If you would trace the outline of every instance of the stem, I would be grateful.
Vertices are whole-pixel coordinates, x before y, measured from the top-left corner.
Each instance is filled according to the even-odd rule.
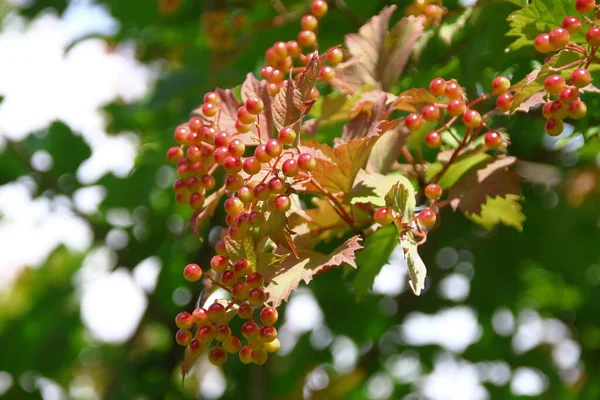
[[[213,282],[212,283],[220,287],[230,293],[231,293],[231,289],[228,288],[219,282],[214,279],[213,277],[208,274],[204,275]]]
[[[571,67],[586,61],[588,61],[584,58],[583,60],[577,60],[573,62],[567,64],[557,68],[551,68],[551,71],[556,72],[567,69]]]
[[[480,103],[480,102],[489,98],[493,96],[495,94],[489,93],[484,95],[483,95],[476,99],[475,99],[467,104],[468,109],[469,108],[476,104]]]
[[[351,95],[355,94],[355,90],[351,87],[341,80],[336,78],[332,78],[330,81],[331,85],[334,86],[338,86],[342,88],[348,92]]]
[[[457,157],[460,151],[465,145],[470,134],[471,128],[467,128],[467,129],[462,141],[454,151],[450,159],[446,165],[444,165],[443,169],[436,175],[432,182],[437,183],[444,174],[449,168],[455,160]]]

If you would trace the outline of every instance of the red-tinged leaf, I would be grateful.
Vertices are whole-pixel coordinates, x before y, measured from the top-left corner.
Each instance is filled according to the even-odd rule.
[[[316,159],[317,166],[312,172],[313,178],[321,184],[321,186],[332,193],[349,192],[360,169],[365,167],[369,157],[371,150],[379,138],[378,134],[360,139],[350,141],[334,148],[334,158],[332,162],[322,159]],[[315,192],[321,192],[311,181],[306,186],[307,190]]]
[[[313,89],[318,77],[319,77],[320,70],[324,62],[325,56],[318,57],[318,51],[312,52],[312,57],[308,64],[305,68],[303,72],[298,75],[298,88],[300,92],[300,96],[302,101],[306,101],[309,99],[312,88]]]
[[[393,109],[392,101],[395,96],[382,91],[375,91],[365,93],[360,100],[355,103],[351,113],[353,117],[344,127],[340,138],[335,138],[334,143],[338,145],[354,139],[358,139],[377,134],[382,132],[382,122],[388,118]]]
[[[395,105],[396,109],[409,112],[421,112],[422,108],[427,105],[437,103],[438,99],[428,90],[423,88],[413,88],[401,93],[396,101]]]
[[[214,214],[221,198],[225,193],[225,188],[223,187],[218,190],[212,193],[206,198],[204,204],[204,209],[196,216],[194,227],[194,231],[196,234],[206,219],[211,218]]]
[[[410,131],[402,123],[392,129],[385,131],[380,137],[372,149],[367,163],[366,170],[370,172],[385,174],[392,169],[392,165],[396,162],[400,155],[403,147],[406,143],[406,140],[410,133]],[[381,130],[385,130],[383,126]]]
[[[284,248],[296,257],[298,257],[298,253],[292,237],[292,232],[289,227],[288,219],[285,213],[268,211],[267,207],[265,202],[262,210],[265,220],[265,221],[259,228],[257,237],[269,237],[276,245]]]
[[[248,98],[257,97],[263,101],[264,105],[263,111],[259,115],[259,123],[262,141],[266,141],[272,137],[274,127],[272,105],[272,99],[268,89],[266,81],[258,81],[250,72],[242,86],[241,92],[242,100],[245,102]]]
[[[303,115],[303,105],[300,91],[296,86],[293,80],[288,79],[275,97],[273,108],[273,116],[276,129],[279,130],[286,126],[291,126],[297,123]]]
[[[346,35],[345,40],[346,46],[352,57],[348,62],[339,66],[338,79],[350,88],[357,89],[365,85],[370,85],[387,90],[391,89],[397,82],[414,49],[417,40],[423,32],[422,20],[412,16],[403,18],[389,31],[388,27],[391,16],[396,9],[396,6],[388,6],[359,29],[359,33]]]
[[[458,207],[463,211],[469,214],[480,214],[482,207],[486,202],[486,198],[499,196],[504,197],[509,194],[520,195],[521,193],[520,177],[513,171],[506,169],[517,161],[515,157],[500,157],[495,160],[488,163],[483,167],[472,171],[462,176],[458,182],[449,190],[448,197],[451,206],[455,211]]]
[[[520,112],[524,112],[526,113],[530,111],[530,109],[545,103],[546,102],[545,97],[545,92],[540,91],[540,92],[535,93],[530,97],[526,100],[521,103],[514,111]]]
[[[363,247],[360,243],[361,239],[360,236],[354,236],[338,247],[330,254],[325,254],[307,250],[303,250],[299,251],[299,258],[288,257],[282,262],[280,267],[276,270],[272,276],[267,276],[269,283],[267,287],[268,301],[276,307],[280,305],[283,301],[287,301],[291,293],[297,289],[301,281],[308,283],[312,280],[315,275],[329,268],[339,266],[346,263],[356,268],[355,257],[355,252]]]
[[[303,140],[300,145],[300,153],[307,153],[315,158],[319,158],[328,161],[333,161],[335,158],[335,151],[331,146],[326,143],[317,142],[316,140]]]
[[[215,91],[220,98],[221,99],[221,103],[219,107],[218,127],[222,130],[226,130],[231,132],[235,132],[235,122],[237,119],[237,110],[241,105],[236,98],[233,92],[228,89],[225,90],[218,88]]]

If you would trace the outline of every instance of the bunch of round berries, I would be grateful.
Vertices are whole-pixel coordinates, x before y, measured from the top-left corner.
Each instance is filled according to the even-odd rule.
[[[443,120],[443,111],[452,118],[439,128],[428,133],[425,138],[425,144],[431,148],[439,148],[442,144],[442,132],[450,128],[459,118],[468,130],[465,139],[471,140],[475,135],[468,136],[470,131],[486,128],[485,143],[489,149],[497,149],[502,143],[502,138],[500,134],[488,128],[479,111],[470,107],[481,101],[495,95],[496,99],[496,106],[502,111],[507,111],[511,109],[513,96],[508,90],[512,84],[505,76],[497,76],[492,83],[492,93],[483,96],[467,104],[463,90],[459,83],[454,79],[447,81],[439,77],[432,80],[429,86],[429,90],[435,97],[444,98],[442,102],[426,105],[422,108],[421,113],[410,113],[405,120],[405,126],[411,132],[419,130],[423,121],[434,122]]]
[[[425,18],[424,22],[424,26],[428,26],[440,21],[442,17],[446,11],[441,4],[441,1],[431,0],[414,0],[413,3],[406,7],[405,12],[407,16],[413,15],[414,16],[422,16]]]
[[[582,23],[580,18],[573,16],[568,16],[563,19],[560,27],[554,28],[548,33],[539,34],[534,41],[534,46],[537,51],[541,53],[549,53],[573,46],[575,49],[580,47],[570,40],[572,35],[580,31],[588,23]],[[600,46],[600,28],[596,26],[592,26],[586,31],[585,38],[588,45],[593,48]],[[577,10],[583,14],[587,14],[599,7],[595,4],[595,0],[577,0],[576,5]]]
[[[233,299],[226,305],[217,300],[206,308],[198,307],[192,313],[182,312],[175,317],[175,324],[179,329],[176,334],[177,343],[186,347],[186,352],[189,357],[195,358],[208,351],[208,360],[215,365],[223,365],[227,359],[227,354],[239,353],[240,360],[246,364],[253,363],[261,365],[267,361],[267,353],[276,352],[280,346],[276,329],[272,326],[277,322],[278,312],[274,307],[264,306],[266,298],[264,290],[264,277],[259,273],[253,272],[248,260],[240,259],[232,264],[225,256],[217,255],[211,260],[211,269],[221,274],[220,282],[231,294]],[[237,315],[246,321],[241,328],[241,335],[248,343],[242,347],[242,342],[238,336],[233,335],[229,323],[235,312],[233,306],[237,306]],[[202,276],[202,269],[196,264],[188,264],[184,270],[184,277],[191,282],[198,281]],[[255,308],[261,308],[258,317],[259,323],[255,322],[253,316]]]
[[[277,42],[265,52],[266,65],[261,70],[260,74],[262,78],[268,82],[269,91],[273,96],[277,94],[288,76],[296,71],[294,62],[297,62],[300,70],[302,66],[308,65],[314,55],[313,50],[317,49],[317,31],[319,23],[319,19],[327,13],[328,9],[327,3],[323,0],[314,0],[310,6],[311,13],[304,15],[301,19],[300,24],[301,30],[298,35],[296,40],[291,40],[287,42],[279,41]],[[335,76],[335,72],[332,66],[337,64],[344,60],[343,52],[337,46],[328,50],[326,54],[326,60],[332,65],[325,65],[321,67],[319,79],[323,81],[329,81]],[[315,87],[311,91],[309,99],[316,99],[319,95],[319,90]],[[304,54],[303,49],[309,49],[308,53]]]
[[[430,230],[435,225],[437,218],[434,206],[441,197],[443,192],[442,188],[437,183],[431,183],[426,186],[424,191],[425,195],[431,202],[430,206],[420,211],[414,218],[409,221],[402,221],[402,220],[400,215],[396,215],[392,209],[388,207],[377,208],[372,216],[375,222],[385,226],[394,222],[414,232],[418,232],[419,230],[426,231]],[[418,223],[417,230],[411,224],[415,219]]]
[[[551,136],[556,136],[563,132],[564,126],[563,119],[569,117],[575,119],[581,119],[587,114],[587,107],[585,103],[580,100],[580,89],[590,84],[592,78],[589,71],[583,68],[577,68],[571,74],[569,81],[571,85],[567,85],[566,81],[561,75],[555,74],[548,76],[544,82],[544,86],[548,94],[548,101],[542,106],[542,114],[546,120],[545,127],[546,133]],[[553,96],[556,99],[552,100]]]

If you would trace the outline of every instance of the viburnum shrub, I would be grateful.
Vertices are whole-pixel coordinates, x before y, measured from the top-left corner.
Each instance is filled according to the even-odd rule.
[[[386,7],[355,34],[346,35],[345,46],[319,49],[317,30],[326,27],[328,4],[323,0],[315,0],[300,21],[301,29],[295,40],[277,41],[265,53],[266,62],[258,78],[250,72],[239,89],[208,92],[193,117],[174,130],[176,146],[168,150],[167,158],[177,165],[178,178],[174,185],[176,202],[192,207],[194,232],[222,205],[226,218],[209,265],[186,265],[183,276],[190,282],[202,282],[206,291],[221,287],[229,296],[176,315],[176,342],[186,347],[183,374],[205,352],[212,363],[221,366],[230,354],[238,354],[242,363],[265,364],[268,355],[281,347],[277,334],[278,307],[302,281],[309,283],[315,275],[345,263],[358,269],[354,287],[359,297],[370,289],[378,269],[360,267],[370,262],[368,253],[382,251],[382,242],[403,247],[411,289],[418,296],[424,288],[426,268],[416,250],[441,223],[440,210],[449,207],[489,229],[500,223],[522,229],[520,177],[513,168],[517,158],[508,154],[511,134],[525,134],[529,132],[504,132],[503,123],[518,111],[545,118],[547,135],[558,136],[567,124],[585,116],[587,109],[580,96],[585,91],[596,92],[590,72],[599,68],[596,52],[600,44],[600,12],[593,1],[565,1],[562,10],[573,10],[574,14],[551,17],[563,22],[551,27],[537,17],[545,12],[543,0],[538,0],[509,16],[512,36],[518,36],[518,46],[533,45],[539,53],[551,53],[542,65],[513,85],[507,76],[497,76],[485,84],[481,94],[469,98],[458,79],[432,76],[428,87],[409,88],[391,93],[425,29],[440,23],[446,11],[438,2],[414,3],[392,29],[388,28],[395,6]],[[346,122],[332,144],[317,141],[320,129],[339,121]],[[314,250],[318,242],[335,239],[342,243],[328,255]],[[228,324],[236,316],[244,321],[240,330],[234,333]],[[531,31],[546,26],[547,32]]]

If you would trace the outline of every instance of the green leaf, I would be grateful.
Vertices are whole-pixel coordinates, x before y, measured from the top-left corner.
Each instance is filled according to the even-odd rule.
[[[354,286],[358,300],[367,293],[372,287],[375,278],[382,268],[388,261],[392,252],[398,245],[398,234],[397,229],[392,225],[388,225],[378,230],[366,238],[364,249],[358,252],[356,258],[356,262],[358,270],[354,280]]]
[[[399,184],[405,187],[409,192],[409,198],[415,199],[414,189],[410,181],[404,176],[397,174],[383,175],[376,173],[367,173],[362,169],[357,176],[355,184],[350,195],[350,204],[363,203],[370,203],[377,207],[382,207],[386,205],[386,196],[390,191],[394,185]],[[414,204],[411,206],[414,208]]]
[[[404,249],[405,259],[407,264],[409,280],[409,284],[415,295],[419,296],[424,287],[427,270],[425,265],[417,251],[417,244],[415,238],[410,234],[406,234],[400,242],[400,244]]]
[[[522,225],[526,218],[522,211],[522,207],[518,200],[522,197],[510,194],[505,197],[494,197],[496,198],[487,197],[487,202],[481,207],[481,216],[473,214],[471,215],[465,214],[473,221],[489,230],[490,230],[500,223],[502,223],[507,226],[513,227],[519,231],[523,230]]]
[[[511,28],[506,35],[519,38],[508,47],[512,50],[516,50],[527,45],[532,45],[537,35],[548,32],[552,29],[561,26],[562,21],[566,16],[575,15],[579,15],[575,8],[575,2],[571,0],[533,0],[530,4],[525,7],[510,14],[507,19]],[[583,39],[582,33],[575,34],[577,35],[572,35],[571,40]]]
[[[465,156],[458,157],[440,178],[438,183],[442,188],[447,189],[453,185],[466,173],[472,168],[483,162],[491,159],[491,156],[482,152],[477,152],[475,153],[470,153]]]
[[[409,185],[405,185],[401,183],[397,184],[394,184],[385,197],[386,206],[391,208],[395,213],[402,215],[403,219],[407,220],[412,217],[416,203],[415,195],[413,186],[409,181]]]
[[[279,269],[271,276],[265,276],[270,281],[266,291],[268,294],[268,302],[272,303],[275,307],[279,306],[283,301],[287,301],[291,293],[297,289],[301,281],[308,283],[312,280],[315,275],[329,269],[347,263],[356,269],[355,256],[355,252],[363,247],[360,243],[361,239],[360,236],[354,236],[338,247],[329,254],[325,254],[313,251],[305,250],[299,250],[299,258],[289,257],[284,260]]]

